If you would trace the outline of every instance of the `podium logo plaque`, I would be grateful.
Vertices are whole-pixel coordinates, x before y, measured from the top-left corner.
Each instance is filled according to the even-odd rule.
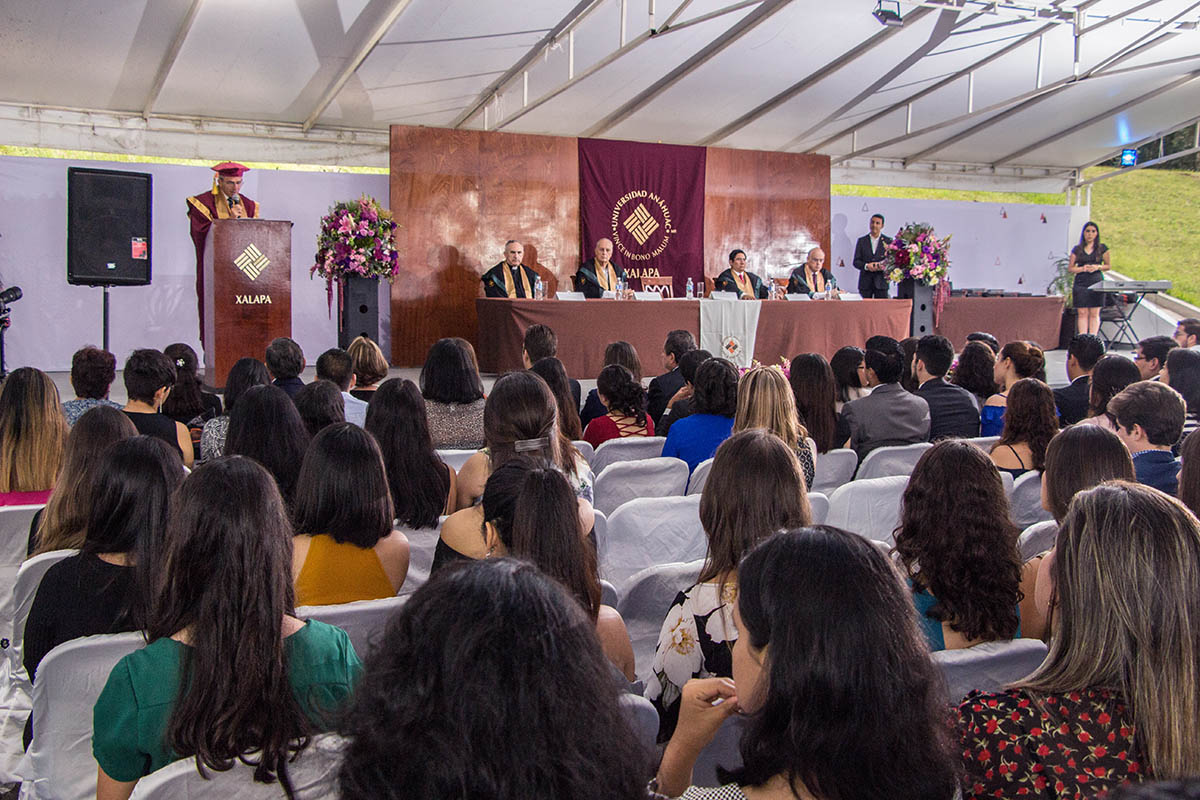
[[[234,261],[236,267],[254,282],[270,264],[269,259],[253,244],[249,244]]]

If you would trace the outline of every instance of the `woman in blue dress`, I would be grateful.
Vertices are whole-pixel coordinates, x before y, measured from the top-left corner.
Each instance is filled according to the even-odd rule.
[[[1004,427],[1004,417],[1009,389],[1019,380],[1030,377],[1045,381],[1045,358],[1042,350],[1031,342],[1023,341],[1015,341],[1007,344],[1002,348],[997,358],[994,369],[994,377],[1001,390],[987,399],[981,411],[981,437],[1000,436]]]

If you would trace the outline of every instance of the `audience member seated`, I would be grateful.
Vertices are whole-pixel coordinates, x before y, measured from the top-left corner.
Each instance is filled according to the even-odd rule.
[[[790,364],[788,378],[800,423],[805,427],[815,444],[817,453],[824,453],[843,444],[849,433],[838,442],[837,384],[830,366],[823,356],[817,353],[804,353],[794,357]]]
[[[900,341],[903,358],[904,368],[900,383],[905,390],[911,393],[915,393],[920,384],[914,370],[914,363],[917,347],[919,343],[919,337],[910,336]]]
[[[547,384],[555,398],[558,416],[559,429],[563,436],[570,441],[577,441],[583,439],[583,428],[580,422],[577,400],[573,398],[567,376],[561,362],[555,357],[549,357],[537,360],[529,369],[541,377]]]
[[[1009,640],[1021,634],[1018,604],[1020,597],[1021,562],[1016,545],[1018,533],[1009,518],[1009,503],[999,474],[985,454],[975,444],[950,438],[934,445],[918,460],[903,496],[900,525],[895,532],[895,552],[912,589],[917,616],[931,650],[959,649],[990,641]]]
[[[1016,341],[1007,344],[1002,348],[996,360],[993,375],[994,381],[1002,388],[999,392],[990,396],[986,401],[981,411],[981,436],[1000,436],[1003,429],[1006,404],[1009,390],[1018,380],[1038,377],[1039,373],[1044,373],[1044,355],[1040,348],[1028,342]]]
[[[280,337],[272,340],[265,353],[265,364],[273,380],[274,384],[285,391],[292,398],[304,384],[300,377],[306,365],[304,354],[298,343],[287,337]]]
[[[1025,378],[1012,384],[1007,401],[1007,410],[1000,439],[990,450],[990,458],[1000,471],[1009,473],[1014,479],[1031,470],[1043,470],[1046,448],[1059,429],[1053,393],[1047,385],[1034,378]]]
[[[112,671],[94,709],[93,753],[99,765],[97,798],[127,798],[140,778],[178,759],[195,756],[204,769],[224,770],[249,753],[254,753],[255,779],[266,783],[281,775],[312,734],[329,729],[350,697],[362,669],[347,635],[337,627],[294,618],[291,572],[292,532],[282,500],[268,472],[249,459],[234,457],[208,462],[190,475],[175,494],[147,629],[148,646],[124,657]]]
[[[759,366],[747,371],[739,380],[737,406],[733,429],[734,433],[756,428],[764,429],[776,435],[795,452],[802,469],[805,490],[812,485],[815,475],[815,445],[809,437],[807,430],[799,421],[790,384],[780,368]]]
[[[1178,392],[1161,382],[1143,381],[1131,385],[1116,395],[1108,404],[1108,412],[1113,416],[1116,427],[1115,432],[1128,449],[1132,457],[1138,481],[1172,495],[1176,494],[1180,461],[1172,454],[1172,448],[1181,438],[1186,411],[1185,402]]]
[[[112,353],[92,346],[88,346],[76,351],[72,358],[70,380],[76,395],[75,399],[67,401],[62,404],[64,415],[70,427],[87,411],[98,406],[107,406],[119,409],[121,405],[108,399],[109,390],[115,377],[115,358]]]
[[[717,358],[711,358],[700,364],[696,372],[692,400],[694,411],[691,415],[672,424],[663,447],[662,456],[679,458],[687,462],[689,470],[693,471],[702,462],[712,457],[721,443],[731,434],[737,407],[738,372],[731,362]]]
[[[655,424],[656,435],[666,437],[672,424],[676,421],[695,413],[693,398],[695,374],[701,364],[713,356],[708,350],[696,349],[683,354],[679,360],[679,371],[684,380],[683,386],[669,399],[661,417]]]
[[[1181,460],[1182,464],[1178,478],[1179,482],[1178,491],[1179,499],[1195,514],[1200,515],[1200,436],[1189,435],[1185,437],[1181,452]]]
[[[658,774],[658,791],[692,800],[744,800],[748,798],[888,798],[892,800],[949,800],[956,796],[955,744],[947,727],[942,678],[924,646],[905,593],[886,557],[866,539],[831,527],[817,526],[775,535],[747,554],[740,567],[733,620],[742,633],[732,647],[732,681],[722,678],[691,681],[684,687],[678,728],[664,752]],[[724,778],[731,782],[716,789],[688,788],[695,760],[726,718],[737,712],[747,715],[740,745],[744,764]]]
[[[642,366],[635,348],[630,343],[623,341],[617,341],[608,343],[605,350],[603,367],[613,364],[619,364],[629,369],[635,380],[641,385],[643,378]],[[592,419],[603,415],[608,412],[599,399],[597,390],[593,388],[589,391],[579,414],[581,427],[585,428]]]
[[[996,362],[996,353],[985,342],[968,342],[951,371],[950,382],[965,389],[973,394],[981,406],[995,393],[997,388],[994,373]]]
[[[1089,393],[1089,406],[1087,415],[1079,424],[1100,426],[1112,431],[1116,428],[1107,413],[1107,406],[1112,397],[1131,384],[1142,380],[1137,362],[1119,354],[1107,354],[1097,362],[1090,376]]]
[[[557,349],[557,336],[550,327],[542,324],[535,324],[526,329],[524,336],[522,354],[524,366],[527,370],[537,362],[543,359],[556,357]],[[581,387],[578,381],[568,378],[569,389],[576,411],[581,407]]]
[[[602,369],[597,380],[597,391],[601,402],[607,410],[606,414],[591,420],[583,434],[583,439],[596,448],[610,439],[633,437],[646,437],[654,435],[654,424],[646,412],[646,392],[626,367],[613,364]]]
[[[377,389],[368,409],[365,429],[374,436],[379,445],[391,494],[394,516],[401,526],[411,529],[434,528],[441,515],[453,513],[456,507],[456,473],[437,456],[430,434],[426,414],[426,404],[415,384],[410,380],[388,379]]]
[[[968,344],[972,342],[979,342],[985,344],[992,352],[994,357],[1000,350],[1000,344],[996,337],[992,334],[987,332],[978,331],[968,334],[966,341]]]
[[[1140,340],[1137,344],[1134,360],[1137,365],[1142,380],[1155,380],[1165,365],[1169,353],[1178,346],[1174,339],[1168,336],[1153,336]]]
[[[873,387],[870,394],[845,404],[842,411],[849,434],[849,444],[858,454],[860,461],[871,451],[882,446],[896,446],[928,441],[930,429],[930,411],[926,401],[904,390],[899,383],[904,368],[902,350],[894,339],[873,336],[865,352],[866,384]]]
[[[470,343],[460,338],[443,338],[431,346],[419,377],[420,389],[425,400],[430,432],[435,449],[478,449],[484,445],[483,417],[485,404],[483,387],[473,348]]]
[[[863,349],[853,346],[845,346],[836,351],[829,363],[837,384],[837,398],[835,402],[835,411],[840,414],[846,403],[865,396],[871,392],[866,383],[865,355]]]
[[[328,426],[345,421],[344,398],[338,386],[327,380],[317,379],[303,387],[292,400],[311,438]]]
[[[768,285],[756,274],[746,270],[747,258],[745,251],[736,248],[729,255],[729,261],[730,267],[719,274],[714,280],[714,291],[735,293],[739,299],[767,299],[769,295]]]
[[[964,798],[1013,797],[1025,789],[1045,797],[1094,797],[1123,782],[1184,777],[1200,773],[1200,748],[1194,734],[1200,722],[1197,675],[1200,634],[1195,586],[1200,579],[1200,525],[1175,499],[1134,483],[1111,481],[1075,496],[1060,531],[1046,586],[1039,585],[1039,602],[1053,613],[1050,653],[1033,674],[1002,691],[969,694],[959,707]]]
[[[376,800],[387,797],[529,800],[536,798],[592,798],[644,800],[651,761],[618,701],[620,690],[588,614],[561,584],[530,564],[514,558],[473,562],[437,575],[418,589],[389,623],[378,647],[369,654],[364,675],[338,732],[346,739],[337,795],[345,800]]]
[[[732,608],[738,587],[738,564],[755,545],[781,530],[811,524],[811,512],[799,464],[792,449],[765,430],[749,430],[732,436],[719,448],[701,497],[700,518],[708,540],[707,557],[696,584],[676,595],[663,624],[645,693],[661,714],[660,738],[670,737],[680,711],[681,690],[690,678],[731,677],[731,645],[738,637],[738,628],[733,624]]]
[[[90,511],[92,487],[98,477],[97,466],[105,449],[116,442],[135,436],[137,432],[127,415],[118,409],[106,406],[96,406],[79,418],[67,438],[62,470],[43,510],[39,512],[30,528],[37,533],[30,541],[30,552],[42,553],[62,549],[79,549],[84,541],[87,517]]]
[[[360,427],[364,425],[368,403],[354,397],[349,391],[355,387],[355,377],[352,360],[347,352],[339,348],[332,348],[319,355],[316,364],[316,379],[321,380],[328,380],[338,387],[343,395],[345,420]]]
[[[194,456],[191,434],[185,425],[161,413],[162,404],[171,392],[176,376],[174,364],[164,353],[151,349],[139,349],[132,352],[125,364],[122,375],[129,399],[123,409],[140,434],[154,436],[161,439],[180,453],[184,465],[190,468],[193,464]]]
[[[664,345],[662,362],[665,372],[651,380],[648,389],[647,411],[657,427],[668,403],[684,385],[685,381],[679,369],[680,360],[685,353],[696,349],[696,343],[692,333],[686,330],[677,329],[669,332]]]
[[[913,370],[919,385],[914,393],[928,403],[930,414],[930,441],[936,441],[945,438],[971,438],[979,436],[980,413],[978,400],[971,392],[946,380],[945,376],[949,371],[954,359],[953,347],[948,339],[939,335],[927,335],[919,339],[915,352]]]
[[[1068,346],[1066,367],[1069,385],[1054,391],[1054,397],[1063,425],[1069,425],[1078,422],[1088,415],[1090,393],[1089,386],[1091,374],[1097,362],[1105,353],[1104,342],[1096,334],[1078,333],[1072,337]]]
[[[264,364],[256,359],[246,357],[238,360],[231,368],[226,381],[224,394],[225,402],[224,414],[205,423],[201,433],[200,448],[200,458],[205,461],[225,454],[225,444],[229,427],[230,415],[236,402],[246,390],[253,386],[266,385],[271,383],[270,375]]]
[[[1183,437],[1200,427],[1200,351],[1179,349],[1170,353],[1160,374],[1160,382],[1164,382],[1183,396],[1187,411],[1183,428]]]
[[[392,529],[393,507],[379,447],[369,433],[351,423],[343,422],[330,426],[314,437],[306,452],[296,487],[292,516],[295,533],[293,559],[297,605],[329,605],[394,596],[402,586],[409,564],[409,545],[404,533]]]
[[[253,459],[266,468],[275,479],[280,493],[289,507],[293,500],[296,483],[310,438],[307,430],[293,402],[280,387],[269,385],[249,387],[238,399],[230,416],[229,430],[225,448],[226,455],[242,455]]]
[[[627,273],[620,265],[612,261],[613,243],[609,238],[602,238],[597,241],[594,251],[594,257],[583,262],[573,277],[573,286],[587,298],[592,299],[601,298],[605,292],[615,292],[618,280],[628,282]]]
[[[1194,318],[1183,318],[1178,321],[1174,336],[1174,340],[1180,348],[1193,349],[1200,349],[1200,319]]]
[[[347,349],[352,361],[352,367],[355,378],[355,387],[350,393],[356,399],[369,403],[380,382],[387,378],[389,365],[379,345],[365,335],[360,335],[351,341]]]
[[[175,343],[167,346],[163,352],[173,362],[176,372],[176,379],[171,391],[163,403],[162,413],[190,428],[200,428],[207,421],[220,415],[222,411],[221,399],[214,393],[203,391],[203,384],[197,373],[198,367],[197,353],[188,345],[183,343]]]
[[[787,294],[802,294],[811,298],[818,295],[836,298],[841,294],[837,288],[837,282],[830,269],[825,267],[826,253],[819,247],[813,247],[807,254],[805,263],[791,271],[786,288]]]

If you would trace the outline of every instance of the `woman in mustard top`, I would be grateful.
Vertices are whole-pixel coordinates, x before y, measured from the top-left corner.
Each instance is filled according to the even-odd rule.
[[[393,507],[380,450],[372,435],[352,423],[337,423],[322,430],[310,443],[299,474],[293,510],[295,532],[293,564],[298,605],[325,605],[395,596],[403,584],[409,566],[409,545],[404,533],[392,529]]]

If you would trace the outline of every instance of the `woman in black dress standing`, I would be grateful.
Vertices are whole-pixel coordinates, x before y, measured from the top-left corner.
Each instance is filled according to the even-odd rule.
[[[1083,228],[1079,244],[1072,249],[1069,260],[1068,270],[1075,275],[1073,291],[1073,304],[1077,311],[1077,333],[1098,334],[1100,323],[1100,309],[1105,299],[1103,294],[1092,291],[1090,287],[1104,279],[1102,272],[1111,269],[1108,247],[1100,242],[1098,227],[1094,222],[1088,221]]]

